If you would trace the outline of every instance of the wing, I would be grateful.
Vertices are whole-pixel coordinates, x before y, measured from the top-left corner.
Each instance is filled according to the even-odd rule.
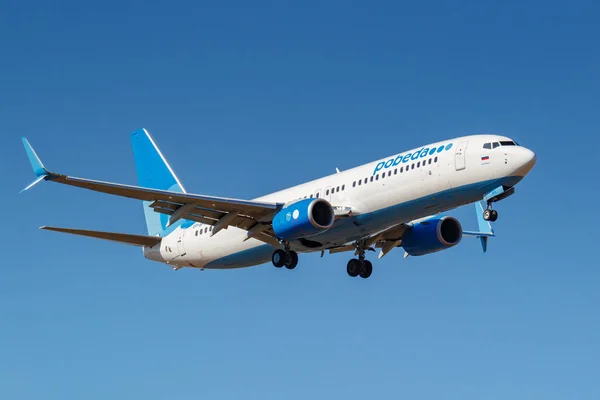
[[[140,200],[149,202],[149,206],[157,213],[170,215],[168,226],[181,219],[195,221],[213,226],[212,235],[229,226],[234,226],[248,231],[247,238],[255,238],[274,245],[278,245],[271,227],[271,221],[274,215],[283,207],[283,203],[253,201],[229,198],[209,196],[146,188],[142,187],[80,178],[52,172],[46,169],[27,140],[23,138],[23,143],[37,179],[24,190],[28,190],[42,181],[49,181],[108,194]]]

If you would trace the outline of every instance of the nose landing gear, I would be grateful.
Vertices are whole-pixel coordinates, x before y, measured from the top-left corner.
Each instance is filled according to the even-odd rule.
[[[490,208],[487,208],[487,209],[483,211],[483,218],[485,221],[489,221],[493,222],[497,220],[498,216],[498,212],[497,211]]]

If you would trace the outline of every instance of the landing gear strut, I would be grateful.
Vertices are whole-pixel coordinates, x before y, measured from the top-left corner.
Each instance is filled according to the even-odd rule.
[[[295,251],[289,250],[278,249],[273,253],[272,258],[272,262],[275,267],[280,268],[284,266],[288,269],[293,269],[297,266],[298,262],[298,255]]]

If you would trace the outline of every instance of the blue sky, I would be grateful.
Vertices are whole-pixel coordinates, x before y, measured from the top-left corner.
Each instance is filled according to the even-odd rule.
[[[5,226],[1,233],[4,252],[0,270],[0,397],[9,399],[198,399],[410,398],[415,399],[596,399],[600,397],[599,273],[595,251],[599,218],[596,205],[599,91],[598,4],[592,1],[424,2],[177,2],[105,1],[93,6],[84,2],[38,2],[0,4],[0,163],[5,181],[0,190]],[[537,152],[537,166],[516,189],[516,195],[498,204],[500,215],[488,254],[482,255],[477,241],[467,239],[454,249],[424,257],[403,259],[400,248],[376,263],[370,280],[350,279],[345,273],[346,255],[303,255],[294,272],[266,265],[237,271],[179,271],[145,260],[137,248],[37,230],[43,224],[144,234],[141,204],[133,201],[46,183],[25,194],[17,193],[34,178],[18,137],[27,136],[49,168],[58,172],[125,183],[136,183],[128,133],[141,127],[148,128],[190,192],[250,198],[428,143],[470,133],[499,131]],[[455,211],[467,228],[476,226],[471,207]]]

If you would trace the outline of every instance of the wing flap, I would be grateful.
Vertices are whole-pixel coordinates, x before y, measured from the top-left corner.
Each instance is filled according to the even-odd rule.
[[[55,227],[47,226],[43,226],[39,229],[65,233],[82,236],[118,242],[121,243],[138,246],[147,246],[151,247],[161,242],[161,237],[130,234],[98,231]]]

